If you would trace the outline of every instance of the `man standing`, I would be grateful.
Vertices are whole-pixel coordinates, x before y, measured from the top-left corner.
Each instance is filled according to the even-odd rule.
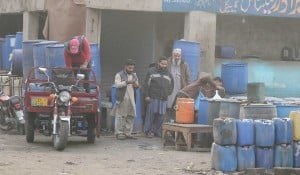
[[[145,97],[145,101],[148,103],[144,129],[145,134],[149,137],[153,137],[154,135],[160,137],[161,135],[161,126],[164,120],[164,116],[166,112],[167,104],[167,100],[168,96],[172,93],[174,86],[174,81],[172,76],[167,68],[168,61],[166,57],[160,57],[158,63],[155,67],[151,67],[147,73],[144,88]]]
[[[114,107],[112,113],[114,117],[115,115],[115,134],[118,140],[119,139],[136,139],[132,135],[133,126],[134,122],[134,118],[136,115],[136,107],[134,93],[135,88],[139,87],[138,79],[137,75],[134,72],[135,64],[133,60],[132,59],[128,59],[125,64],[124,69],[116,74],[115,76],[116,96],[116,103]]]
[[[65,43],[64,56],[66,67],[71,68],[78,68],[82,69],[91,68],[91,63],[90,65],[91,57],[91,51],[89,42],[85,36],[81,35],[82,36],[76,36],[74,37],[70,40],[66,42]],[[82,73],[85,74],[85,80],[89,80],[89,71],[87,70],[83,70]],[[89,91],[89,83],[84,83],[84,88],[85,88],[88,93]],[[77,73],[77,71],[74,72]]]
[[[177,93],[178,93],[178,91],[189,84],[190,84],[190,73],[189,66],[182,58],[182,50],[179,48],[174,48],[172,54],[172,58],[171,56],[168,60],[168,69],[169,71],[172,75],[174,79],[174,88],[171,94],[168,98],[168,103],[167,108],[169,109],[168,112],[168,117],[169,119],[173,118],[175,114],[173,108],[173,107],[176,102],[174,101]]]

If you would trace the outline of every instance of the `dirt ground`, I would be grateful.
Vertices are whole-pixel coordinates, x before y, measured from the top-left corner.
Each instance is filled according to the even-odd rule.
[[[100,174],[111,175],[172,175],[198,174],[211,174],[210,169],[210,152],[197,152],[175,151],[173,147],[169,147],[163,148],[161,142],[161,138],[146,138],[140,135],[137,140],[118,140],[112,135],[102,136],[96,140],[95,144],[87,144],[84,137],[70,137],[67,147],[64,151],[56,151],[51,144],[51,137],[37,135],[33,144],[26,143],[25,136],[17,135],[13,133],[6,133],[0,130],[0,174],[3,175],[90,175]]]

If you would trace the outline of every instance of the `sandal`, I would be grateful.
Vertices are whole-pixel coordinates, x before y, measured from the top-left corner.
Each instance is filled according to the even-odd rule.
[[[126,136],[123,134],[116,134],[117,141],[118,140],[122,140],[126,139]]]

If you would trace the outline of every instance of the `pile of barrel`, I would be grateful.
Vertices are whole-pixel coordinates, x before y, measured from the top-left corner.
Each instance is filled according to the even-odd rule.
[[[49,67],[65,67],[64,54],[64,44],[59,43],[58,41],[40,40],[29,40],[23,41],[23,32],[17,32],[16,35],[6,35],[5,38],[0,38],[0,69],[7,72],[10,71],[12,75],[20,76],[26,79],[32,67],[46,66]],[[92,68],[95,72],[97,80],[100,81],[100,74],[101,70],[100,59],[100,53],[99,44],[95,43],[90,43],[91,53],[91,58]]]
[[[272,120],[264,119],[247,119],[219,118],[213,120],[213,134],[214,142],[212,145],[211,155],[212,159],[212,168],[218,171],[228,172],[245,170],[249,168],[260,168],[271,169],[274,167],[293,167],[300,168],[300,153],[299,155],[300,147],[300,111],[294,111],[290,113],[290,118],[273,118]]]

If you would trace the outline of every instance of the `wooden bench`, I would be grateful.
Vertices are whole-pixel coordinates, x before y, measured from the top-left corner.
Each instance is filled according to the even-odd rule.
[[[187,124],[169,123],[164,123],[162,126],[162,142],[163,146],[165,146],[166,140],[166,135],[167,131],[174,131],[175,133],[175,146],[177,151],[180,144],[179,139],[179,133],[182,133],[183,137],[184,137],[185,143],[187,146],[187,151],[190,151],[192,146],[192,134],[195,133],[212,133],[213,131],[213,127],[210,125],[192,124]]]

